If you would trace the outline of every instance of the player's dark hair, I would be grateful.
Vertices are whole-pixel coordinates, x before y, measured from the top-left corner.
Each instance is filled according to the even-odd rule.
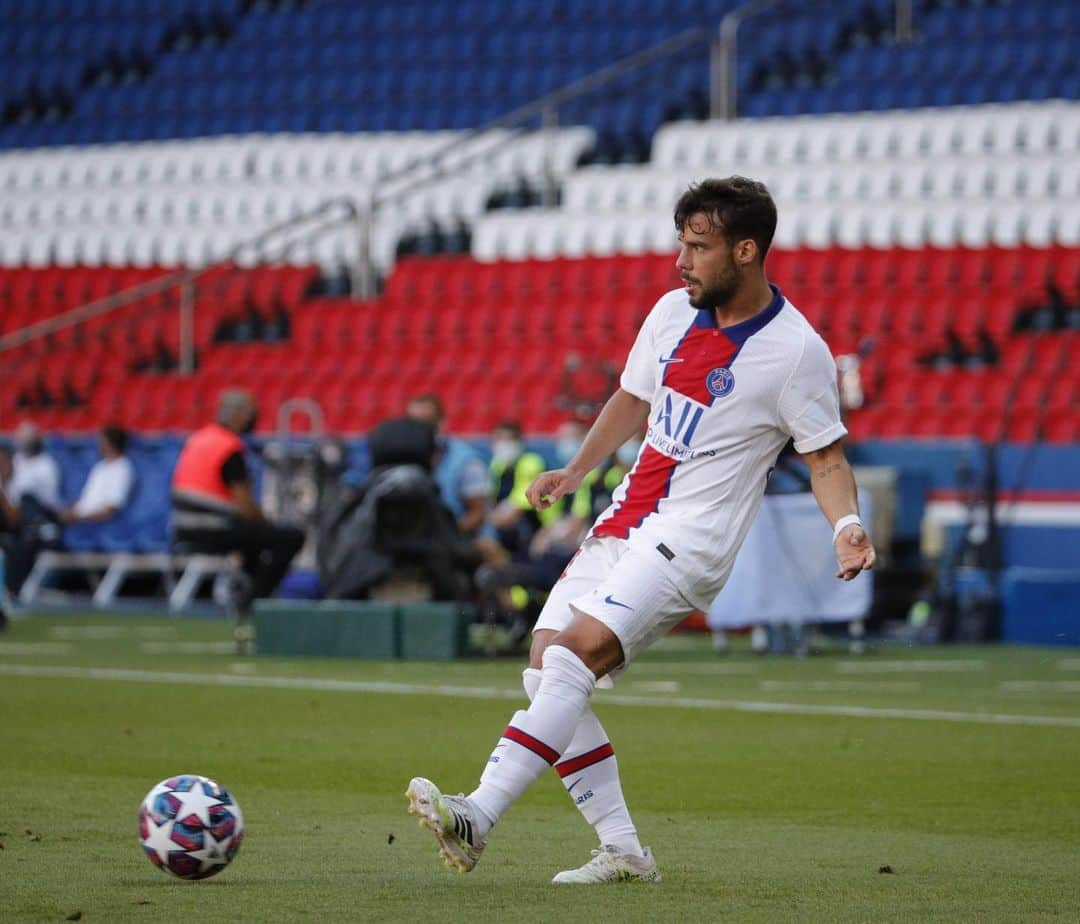
[[[120,427],[115,425],[109,425],[102,428],[102,434],[111,447],[118,453],[122,455],[125,451],[128,443],[128,436],[127,431]]]
[[[710,221],[710,230],[720,230],[732,243],[750,238],[757,244],[760,259],[764,260],[774,235],[777,222],[777,208],[764,183],[736,175],[722,179],[708,179],[690,185],[678,200],[674,212],[674,223],[680,234],[690,217],[696,214],[704,214]]]
[[[506,431],[513,434],[515,437],[520,439],[522,436],[522,429],[520,423],[514,420],[503,420],[494,427],[492,431]]]

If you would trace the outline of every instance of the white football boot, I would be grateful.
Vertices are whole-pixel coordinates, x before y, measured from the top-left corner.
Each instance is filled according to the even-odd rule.
[[[601,848],[592,850],[592,859],[578,869],[562,871],[551,880],[555,884],[594,884],[614,882],[661,882],[661,877],[650,848],[643,847],[644,856],[640,857],[629,853],[624,853],[614,846],[607,845]]]
[[[442,794],[436,785],[429,780],[417,777],[411,780],[405,794],[410,801],[408,812],[419,816],[419,825],[432,830],[440,845],[440,854],[447,866],[462,874],[471,871],[475,866],[486,844],[486,839],[480,837],[472,807],[464,796],[447,796]]]

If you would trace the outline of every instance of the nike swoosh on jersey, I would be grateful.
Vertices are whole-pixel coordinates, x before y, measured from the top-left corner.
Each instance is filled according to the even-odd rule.
[[[609,594],[604,600],[605,603],[614,606],[625,608],[631,610],[634,608],[624,603],[618,601],[614,599],[612,595]]]
[[[669,356],[667,357],[660,357],[657,361],[661,364],[667,364],[680,363],[684,361],[684,359],[680,357]]]

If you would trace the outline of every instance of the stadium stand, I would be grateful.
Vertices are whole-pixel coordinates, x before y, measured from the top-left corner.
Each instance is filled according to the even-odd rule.
[[[34,4],[0,0],[5,77],[0,102],[0,338],[64,312],[186,269],[206,269],[188,293],[175,285],[1,354],[0,429],[28,413],[50,430],[71,433],[118,421],[161,446],[205,420],[221,387],[249,386],[271,412],[287,397],[314,396],[332,433],[363,434],[418,390],[438,389],[455,432],[483,433],[508,416],[535,434],[551,433],[571,411],[566,382],[575,375],[604,383],[655,297],[675,284],[670,205],[690,179],[739,171],[766,180],[779,202],[781,219],[769,273],[823,331],[835,353],[859,355],[865,402],[849,416],[857,440],[946,439],[1075,444],[1080,434],[1080,70],[1071,51],[1080,32],[1080,7],[1066,0],[1013,3],[916,2],[913,40],[894,41],[891,0],[847,0],[748,20],[740,33],[738,121],[708,121],[706,44],[644,68],[600,91],[559,104],[557,122],[468,133],[517,106],[694,25],[714,27],[737,0],[568,2],[517,0],[385,4],[344,0],[43,0]],[[242,245],[334,198],[362,213],[375,196],[386,200],[368,235],[353,213],[269,251]],[[118,549],[153,556],[164,548],[163,514],[150,504],[164,456],[151,463]],[[351,298],[343,276],[365,248],[381,281],[377,297]],[[196,374],[180,373],[180,308],[191,297]],[[447,150],[439,169],[425,160]]]

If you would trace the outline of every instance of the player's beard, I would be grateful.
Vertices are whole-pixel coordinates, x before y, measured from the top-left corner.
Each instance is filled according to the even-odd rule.
[[[740,274],[733,259],[729,256],[728,262],[722,273],[707,286],[700,280],[693,280],[701,286],[702,292],[696,297],[689,297],[690,306],[700,310],[714,310],[728,305],[738,292],[741,284]]]

